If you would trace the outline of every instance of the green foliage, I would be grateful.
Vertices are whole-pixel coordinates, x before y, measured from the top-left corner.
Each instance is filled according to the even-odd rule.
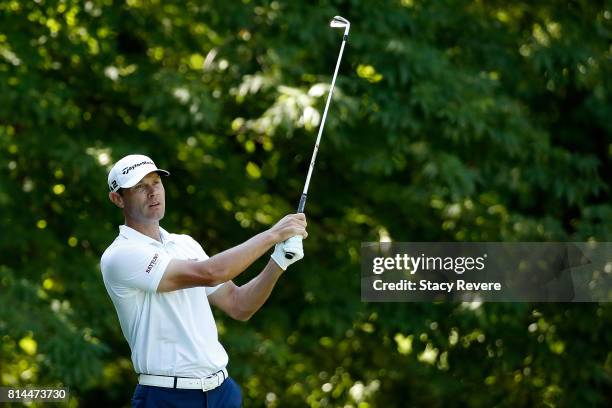
[[[115,312],[101,282],[98,257],[115,236],[122,217],[105,196],[108,165],[129,152],[145,152],[174,175],[166,181],[168,208],[164,228],[194,235],[211,255],[236,244],[267,227],[297,205],[340,42],[340,34],[326,25],[336,13],[351,19],[352,27],[325,131],[307,207],[310,237],[305,243],[306,258],[283,277],[267,305],[246,325],[217,315],[222,339],[230,354],[230,371],[243,386],[247,406],[295,407],[498,406],[610,406],[612,391],[612,308],[607,304],[362,304],[359,300],[359,243],[388,236],[397,241],[611,241],[612,232],[609,178],[612,154],[610,45],[612,7],[608,1],[480,1],[472,0],[322,1],[315,4],[284,1],[41,0],[36,2],[9,0],[0,2],[0,286],[0,385],[63,384],[70,386],[77,405],[126,406],[135,381]],[[256,273],[256,266],[237,281],[244,282]]]

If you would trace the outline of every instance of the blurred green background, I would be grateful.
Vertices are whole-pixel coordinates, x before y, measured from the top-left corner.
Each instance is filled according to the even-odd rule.
[[[128,347],[100,276],[99,256],[116,235],[122,214],[107,200],[106,176],[111,163],[132,152],[147,154],[173,175],[165,181],[168,208],[161,226],[173,232],[192,234],[212,256],[267,228],[297,205],[341,40],[340,31],[328,28],[329,19],[338,13],[353,22],[337,83],[306,208],[310,235],[305,242],[305,259],[285,273],[265,307],[245,324],[216,313],[221,338],[230,355],[229,372],[242,384],[246,407],[608,407],[612,405],[612,308],[610,304],[368,304],[360,302],[359,253],[361,241],[612,241],[611,167],[612,151],[612,2],[595,0],[490,1],[480,0],[222,1],[154,0],[22,1],[1,0],[0,15],[0,386],[69,385],[74,406],[128,406],[135,382]],[[241,284],[258,273],[262,260],[237,280]]]

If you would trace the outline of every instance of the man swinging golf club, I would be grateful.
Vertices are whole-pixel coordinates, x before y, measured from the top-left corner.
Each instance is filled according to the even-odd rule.
[[[149,157],[142,155],[129,155],[118,161],[108,175],[109,199],[124,212],[125,224],[119,227],[119,235],[101,257],[101,267],[104,283],[117,311],[122,331],[130,346],[134,368],[139,375],[139,381],[132,400],[132,407],[240,407],[242,398],[240,388],[227,374],[228,355],[218,339],[218,335],[210,304],[214,305],[236,320],[247,320],[260,308],[269,296],[276,282],[289,265],[303,257],[301,246],[294,247],[298,255],[290,260],[285,257],[280,243],[295,235],[307,237],[305,214],[289,214],[269,229],[236,246],[209,258],[200,245],[190,236],[169,233],[158,225],[165,212],[165,192],[161,177],[170,173],[158,168]],[[238,287],[232,280],[276,244],[275,250],[270,261],[260,273],[245,285]]]
[[[108,178],[110,200],[124,212],[125,225],[120,226],[119,235],[102,256],[101,267],[106,288],[116,308],[123,333],[130,345],[134,367],[139,374],[139,382],[132,400],[132,407],[202,407],[213,408],[242,406],[240,387],[229,377],[226,369],[228,355],[219,341],[210,303],[237,320],[246,320],[263,305],[283,271],[303,257],[302,239],[307,237],[304,209],[309,185],[343,50],[348,37],[350,22],[336,15],[330,24],[332,28],[344,28],[343,39],[297,214],[287,215],[272,227],[237,246],[209,258],[199,244],[189,236],[170,234],[158,225],[165,213],[165,193],[160,176],[168,176],[169,172],[157,168],[151,159],[142,155],[129,155],[118,161],[110,171]],[[273,246],[275,248],[270,261],[260,274],[239,288],[231,281]]]

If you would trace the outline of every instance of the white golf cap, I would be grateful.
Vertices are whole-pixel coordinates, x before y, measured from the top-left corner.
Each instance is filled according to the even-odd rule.
[[[145,155],[133,154],[124,157],[114,164],[108,176],[108,184],[111,192],[115,192],[120,188],[130,188],[137,184],[143,177],[152,172],[156,172],[161,175],[167,176],[171,175],[168,171],[158,168],[152,160],[152,159]]]

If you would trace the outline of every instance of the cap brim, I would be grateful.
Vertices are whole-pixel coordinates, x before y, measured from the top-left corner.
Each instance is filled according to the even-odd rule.
[[[120,186],[120,188],[130,188],[134,186],[139,182],[146,176],[151,173],[155,172],[159,174],[161,176],[169,176],[170,174],[171,173],[166,170],[160,169],[156,169],[146,173],[139,177],[135,177],[128,182],[123,185]]]

